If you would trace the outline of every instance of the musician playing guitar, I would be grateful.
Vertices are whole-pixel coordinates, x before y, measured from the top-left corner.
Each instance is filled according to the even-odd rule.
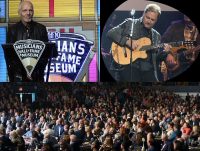
[[[173,41],[181,41],[192,42],[196,42],[197,46],[194,45],[194,43],[189,43],[189,44],[182,47],[179,47],[171,49],[170,52],[174,57],[175,61],[175,64],[170,64],[169,62],[165,61],[168,72],[168,78],[172,78],[175,77],[180,74],[188,68],[194,61],[197,58],[198,52],[200,48],[199,43],[200,45],[200,36],[198,31],[194,23],[188,17],[184,15],[184,18],[185,19],[172,22],[171,24],[163,35],[162,38],[162,42],[167,43]]]
[[[161,39],[160,35],[153,27],[161,14],[161,8],[156,4],[148,4],[145,9],[142,17],[138,19],[128,18],[123,22],[117,26],[108,31],[107,36],[115,43],[112,49],[112,53],[114,60],[113,62],[116,64],[122,64],[124,68],[120,73],[120,81],[147,82],[153,82],[158,81],[157,74],[156,63],[157,57],[165,59],[167,57],[169,62],[175,62],[173,57],[168,51],[156,52],[160,49],[153,49],[149,51],[141,51],[141,43],[152,45],[156,45],[160,43]],[[169,50],[170,46],[165,44],[164,49]],[[123,46],[123,49],[117,49]],[[131,50],[132,52],[132,58],[131,55]]]

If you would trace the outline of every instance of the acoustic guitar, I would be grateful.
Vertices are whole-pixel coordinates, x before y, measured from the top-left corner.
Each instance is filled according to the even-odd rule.
[[[197,46],[190,49],[190,47],[188,48],[189,47],[184,47],[187,49],[183,51],[185,57],[188,63],[190,63],[190,64],[194,62],[197,57],[198,54],[200,50],[200,45]],[[170,71],[174,71],[178,70],[178,67],[179,69],[181,63],[180,62],[180,57],[179,55],[180,51],[179,53],[180,48],[184,48],[183,47],[179,47],[179,49],[177,48],[179,50],[171,50],[171,53],[174,57],[176,62],[177,63],[173,65],[166,63],[167,70]]]
[[[169,79],[168,74],[169,72],[173,72],[172,73],[177,71],[180,67],[179,52],[180,51],[174,50],[175,52],[176,53],[172,52],[171,53],[174,57],[176,61],[176,64],[172,65],[167,63],[168,62],[162,61],[159,66],[160,68],[160,70],[163,76],[163,80],[165,81]],[[188,63],[190,63],[194,62],[197,57],[198,54],[200,50],[200,45],[197,46],[191,49],[185,50],[184,49],[184,54],[186,58],[188,61]],[[172,49],[171,51],[173,51]]]
[[[151,45],[151,40],[149,38],[145,37],[141,38],[137,40],[138,47],[134,50],[129,49],[131,48],[126,47],[122,47],[117,44],[113,42],[111,46],[112,55],[115,62],[122,65],[126,65],[130,64],[131,54],[131,50],[132,52],[132,62],[134,62],[138,59],[146,59],[147,57],[147,52],[150,51],[155,50],[159,48],[163,48],[165,43],[163,43],[156,45]],[[194,43],[194,41],[182,41],[178,42],[172,42],[167,44],[169,44],[173,47],[177,47],[187,45],[193,45]]]

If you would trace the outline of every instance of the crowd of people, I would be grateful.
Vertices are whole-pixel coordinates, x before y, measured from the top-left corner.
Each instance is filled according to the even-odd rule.
[[[56,150],[69,151],[89,150],[96,151],[133,151],[137,150],[160,151],[183,151],[188,150],[192,147],[199,147],[200,135],[199,131],[200,125],[200,99],[198,94],[194,96],[189,94],[185,99],[174,93],[157,86],[149,88],[130,83],[86,83],[72,83],[74,84],[53,85],[41,84],[40,86],[47,94],[36,97],[36,101],[31,104],[27,101],[21,101],[14,90],[12,84],[6,84],[0,85],[0,150],[16,150],[20,151],[27,150],[58,151]]]

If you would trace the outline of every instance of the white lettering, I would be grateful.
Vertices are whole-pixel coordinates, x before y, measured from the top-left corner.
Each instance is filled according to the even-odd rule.
[[[59,53],[60,51],[60,41],[57,41],[58,51]]]
[[[68,71],[69,69],[68,73],[76,73],[76,65],[75,64],[71,65],[72,64],[68,64]]]
[[[61,73],[60,63],[56,63],[56,71],[57,73]]]
[[[64,53],[62,53],[62,55],[60,59],[61,62],[66,62],[67,61],[66,58],[66,54]]]
[[[67,41],[64,41],[62,46],[62,50],[60,51],[64,52],[67,52],[68,51],[67,48]]]
[[[76,64],[79,65],[80,65],[80,62],[81,58],[82,57],[78,56],[76,58]]]
[[[72,64],[60,63],[51,63],[50,69],[50,73],[76,73],[77,72],[76,68],[76,64]],[[47,71],[47,66],[45,71],[46,73]]]
[[[76,52],[80,55],[83,55],[85,50],[85,44],[79,44],[78,48],[80,51]]]
[[[69,52],[71,52],[75,53],[76,51],[76,47],[77,43],[73,42],[70,42],[70,47]]]
[[[75,55],[68,54],[68,63],[71,63],[71,61],[74,65],[76,57]]]

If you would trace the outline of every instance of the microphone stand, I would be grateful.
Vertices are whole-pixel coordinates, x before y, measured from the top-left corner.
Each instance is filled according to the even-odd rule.
[[[134,18],[135,10],[132,9],[131,12],[132,19],[131,30],[130,34],[131,42],[131,48],[130,57],[130,61],[131,75],[131,83],[133,80],[133,76],[132,78],[133,74],[132,71],[133,73],[132,68],[132,50],[133,52],[132,48],[133,44],[132,43],[133,29],[134,25]]]

